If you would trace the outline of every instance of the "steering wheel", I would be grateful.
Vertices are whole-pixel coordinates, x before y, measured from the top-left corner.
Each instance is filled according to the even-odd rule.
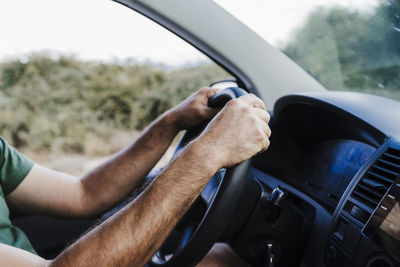
[[[248,169],[250,165],[250,159],[228,169],[221,169],[214,175],[185,215],[171,233],[163,245],[150,260],[149,266],[163,266],[161,267],[183,266],[187,267],[194,266],[206,255],[209,250],[222,234],[236,207],[244,187],[248,173]],[[213,107],[222,107],[231,99],[247,94],[243,89],[235,87],[232,87],[219,91],[208,100],[208,106]],[[176,153],[200,134],[206,125],[205,123],[186,131],[181,139],[175,152]]]

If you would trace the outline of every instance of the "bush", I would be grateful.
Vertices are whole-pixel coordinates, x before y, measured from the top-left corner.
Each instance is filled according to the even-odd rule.
[[[86,153],[86,144],[90,139],[108,141],[111,135],[117,131],[141,130],[158,116],[166,110],[177,104],[198,88],[205,86],[214,81],[227,78],[230,76],[217,66],[209,64],[173,71],[168,71],[148,64],[110,63],[89,62],[63,56],[56,58],[43,54],[35,54],[30,56],[25,63],[18,60],[10,60],[0,64],[0,115],[2,119],[0,126],[0,134],[17,148],[34,152],[79,153]],[[94,152],[103,150],[91,148]]]

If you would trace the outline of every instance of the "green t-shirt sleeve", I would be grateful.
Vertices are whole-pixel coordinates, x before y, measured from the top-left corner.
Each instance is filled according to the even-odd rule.
[[[5,195],[9,194],[20,184],[30,171],[33,166],[33,162],[21,154],[14,148],[9,145],[4,139],[0,137],[0,180],[1,186]]]

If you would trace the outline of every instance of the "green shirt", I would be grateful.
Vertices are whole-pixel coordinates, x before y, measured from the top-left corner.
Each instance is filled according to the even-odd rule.
[[[33,167],[33,162],[25,157],[7,143],[4,139],[0,137],[0,243],[1,243],[20,248],[36,254],[36,253],[26,235],[19,229],[11,224],[9,216],[9,210],[4,197],[9,194],[21,183]]]

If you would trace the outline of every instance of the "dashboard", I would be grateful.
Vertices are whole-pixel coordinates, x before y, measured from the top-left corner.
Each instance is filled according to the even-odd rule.
[[[322,142],[302,151],[296,158],[293,163],[282,175],[282,180],[294,185],[315,198],[330,211],[333,212],[345,190],[354,176],[358,171],[366,162],[376,149],[375,147],[355,140],[337,139],[333,139]]]
[[[283,243],[295,250],[294,243],[301,239],[303,234],[307,236],[299,247],[304,247],[298,263],[303,266],[400,266],[400,115],[400,103],[389,99],[364,94],[343,92],[326,92],[286,96],[280,99],[275,105],[270,124],[272,130],[271,145],[267,151],[253,159],[253,165],[250,174],[257,182],[260,188],[268,194],[278,186],[288,191],[288,201],[292,214],[298,213],[300,220],[288,214],[285,222],[274,222],[267,235],[272,236],[277,243]],[[288,227],[295,227],[297,221],[303,227],[291,236]],[[244,233],[252,228],[256,228],[258,224],[250,222]],[[289,262],[282,259],[276,266],[288,266]],[[285,224],[286,231],[280,231],[279,223]],[[274,232],[289,236],[286,240]],[[239,242],[238,247],[242,248],[247,244]],[[285,250],[280,244],[280,251]]]

